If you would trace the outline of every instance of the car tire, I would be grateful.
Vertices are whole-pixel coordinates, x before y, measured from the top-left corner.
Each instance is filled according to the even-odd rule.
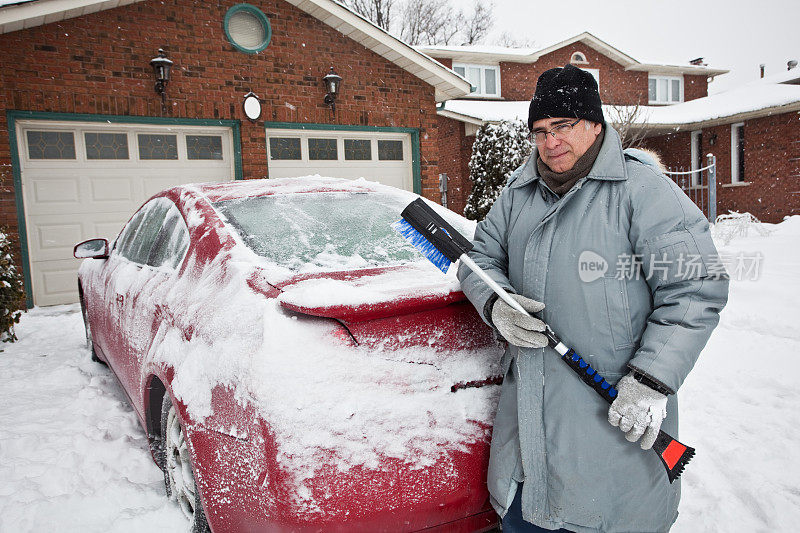
[[[91,357],[92,361],[105,365],[107,364],[99,358],[94,347],[92,335],[91,326],[88,315],[88,310],[83,298],[82,296],[80,300],[82,316],[85,328],[85,333],[87,346],[91,352]]]
[[[161,413],[161,435],[163,450],[163,469],[165,485],[168,498],[176,500],[189,521],[191,533],[211,533],[202,504],[200,493],[195,482],[194,471],[186,439],[186,433],[171,399],[170,394],[166,393],[163,399]]]

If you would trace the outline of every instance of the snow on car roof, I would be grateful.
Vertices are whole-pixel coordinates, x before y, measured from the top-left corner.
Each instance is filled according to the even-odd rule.
[[[327,177],[316,175],[310,175],[302,177],[288,178],[254,179],[240,180],[229,182],[190,185],[199,194],[206,197],[211,203],[239,198],[254,197],[275,194],[285,194],[315,192],[383,192],[399,194],[403,195],[404,191],[360,178],[355,180]]]

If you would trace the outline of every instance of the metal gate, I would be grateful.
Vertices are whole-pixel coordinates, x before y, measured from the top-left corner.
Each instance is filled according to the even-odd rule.
[[[664,173],[676,182],[683,191],[703,212],[711,223],[715,222],[717,209],[716,188],[716,157],[712,154],[708,154],[706,167],[688,171],[681,167],[668,169]]]

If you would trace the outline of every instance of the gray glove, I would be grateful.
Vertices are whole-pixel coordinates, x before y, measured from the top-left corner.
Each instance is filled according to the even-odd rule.
[[[640,447],[646,450],[652,447],[657,437],[663,420],[666,416],[667,396],[639,382],[634,377],[632,372],[622,378],[616,385],[618,395],[609,409],[608,420],[611,425],[619,428],[626,433],[625,438],[631,442],[635,442],[641,437]]]
[[[491,312],[491,321],[503,337],[511,344],[519,347],[534,348],[541,348],[548,346],[548,338],[540,332],[545,330],[545,323],[534,317],[525,315],[514,309],[499,297],[493,305]],[[544,309],[545,304],[516,294],[509,295],[518,302],[528,313],[535,313]]]

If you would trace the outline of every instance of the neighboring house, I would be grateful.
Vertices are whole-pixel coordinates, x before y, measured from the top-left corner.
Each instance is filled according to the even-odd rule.
[[[733,89],[679,105],[645,110],[640,120],[648,133],[643,145],[660,153],[666,165],[691,171],[706,166],[708,153],[716,156],[717,172],[717,215],[730,211],[749,212],[764,222],[778,223],[786,216],[800,214],[800,68],[791,69]],[[688,194],[698,193],[704,202],[708,196],[705,174],[693,173],[688,184],[693,190]]]
[[[619,111],[636,105],[640,106],[633,129],[644,129],[646,137],[642,145],[658,152],[667,167],[689,171],[706,167],[707,154],[715,154],[717,163],[717,214],[731,210],[748,211],[765,222],[779,222],[785,215],[800,214],[800,72],[789,62],[789,70],[719,94],[707,96],[707,79],[728,72],[703,65],[702,58],[685,65],[668,65],[640,63],[587,32],[541,50],[470,46],[460,47],[423,47],[418,49],[439,60],[467,78],[475,88],[470,96],[445,102],[439,108],[440,134],[440,172],[448,173],[450,209],[462,211],[470,190],[467,166],[475,133],[482,123],[518,119],[526,121],[529,103],[539,74],[548,69],[570,63],[590,71],[598,81],[607,119],[618,116]],[[708,194],[704,174],[697,173],[679,181],[687,186],[689,195],[707,209]]]
[[[485,46],[435,47],[418,47],[420,51],[451,67],[470,81],[473,91],[468,97],[445,102],[439,107],[440,145],[439,171],[448,174],[448,208],[462,212],[470,189],[467,166],[475,133],[482,123],[516,118],[527,121],[527,109],[539,75],[549,69],[571,63],[590,72],[598,82],[601,98],[606,105],[670,105],[707,96],[708,79],[729,71],[709,67],[697,61],[683,65],[669,65],[640,62],[611,46],[588,32],[541,49],[520,49]]]
[[[151,194],[174,185],[200,181],[321,174],[352,178],[363,176],[438,199],[439,154],[437,103],[469,93],[469,82],[332,0],[267,0],[203,2],[192,0],[0,0],[0,222],[19,238],[18,258],[24,273],[29,306],[77,302],[76,261],[71,250],[78,241],[94,237],[114,238],[127,219]],[[151,63],[161,47],[173,63],[164,101],[154,88],[156,79]],[[326,91],[323,79],[332,67],[343,79],[334,110],[324,102]],[[261,99],[261,116],[251,121],[245,116],[244,97],[251,91]]]

